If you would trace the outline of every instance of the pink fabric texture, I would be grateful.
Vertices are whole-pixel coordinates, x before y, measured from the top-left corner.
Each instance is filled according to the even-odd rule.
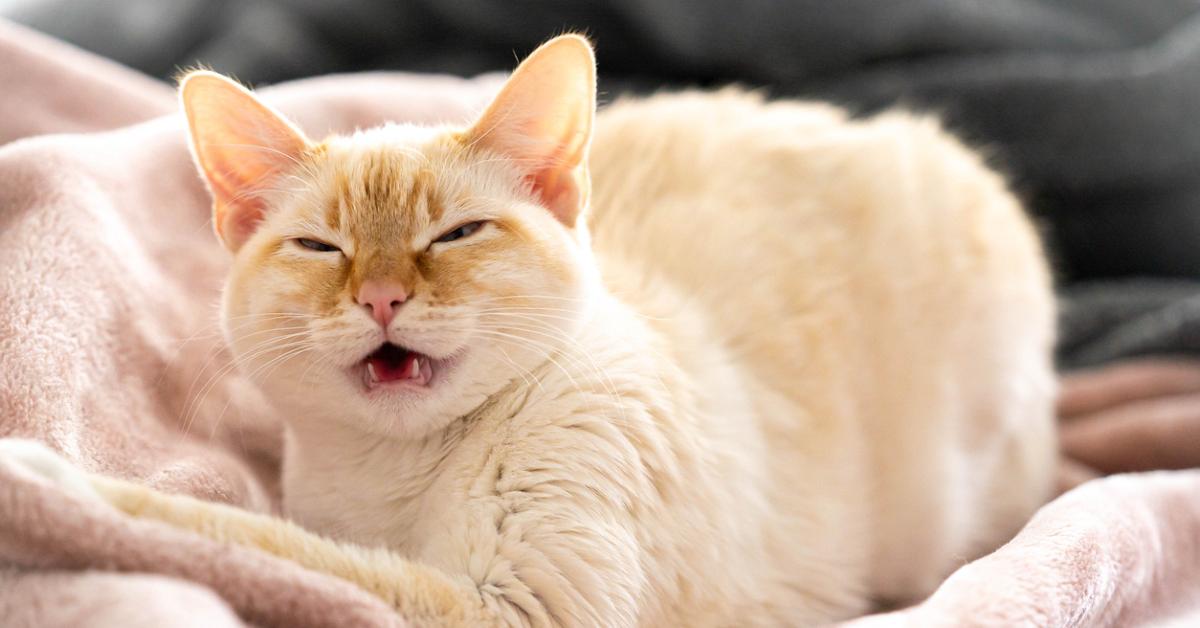
[[[89,470],[268,513],[278,505],[279,420],[231,366],[217,332],[215,304],[228,259],[210,231],[208,198],[190,160],[171,87],[10,24],[0,27],[0,280],[0,436],[38,438]],[[1200,470],[1146,471],[1200,467],[1200,364],[1144,360],[1065,378],[1062,407],[1063,488],[1082,484],[1046,506],[1010,544],[956,571],[931,598],[911,608],[852,621],[853,626],[1066,625],[1127,625],[1165,621],[1200,608]],[[132,520],[100,506],[83,502],[0,464],[0,626],[388,626],[402,623],[383,603],[348,583],[245,548],[223,546],[155,522]],[[498,80],[380,74],[307,79],[263,92],[315,137],[389,121],[464,121],[496,89]]]

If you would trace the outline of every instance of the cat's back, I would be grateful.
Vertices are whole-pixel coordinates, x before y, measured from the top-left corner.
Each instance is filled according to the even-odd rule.
[[[750,312],[747,307],[773,308],[785,303],[787,317],[806,304],[860,288],[850,282],[893,280],[910,294],[926,280],[934,280],[945,290],[926,290],[930,298],[976,282],[982,272],[1039,279],[1045,289],[1049,281],[1037,235],[1004,181],[933,119],[895,113],[857,121],[835,106],[801,101],[764,102],[758,94],[731,88],[717,92],[687,92],[619,102],[600,113],[592,151],[593,201],[591,224],[595,246],[603,258],[627,260],[667,277],[717,313],[722,323],[746,330],[760,328],[772,312]],[[1002,270],[988,266],[1003,259]]]
[[[832,105],[794,101],[765,102],[756,94],[729,88],[719,92],[687,92],[617,103],[600,114],[592,152],[593,198],[592,235],[601,263],[627,265],[673,286],[720,328],[718,338],[740,355],[754,356],[747,366],[786,391],[820,346],[836,347],[835,362],[844,367],[862,358],[873,364],[904,345],[903,339],[925,332],[946,342],[984,312],[1008,309],[1006,303],[1023,304],[1031,344],[1040,350],[1052,340],[1052,307],[1049,275],[1037,233],[1001,177],[932,119],[897,112],[858,121]]]
[[[1049,276],[1036,232],[1001,177],[932,120],[898,113],[854,121],[836,107],[791,101],[770,103],[740,90],[713,93],[682,93],[617,103],[599,115],[592,153],[593,195],[592,234],[601,266],[622,267],[619,291],[637,307],[669,285],[710,322],[711,341],[724,347],[746,374],[758,425],[774,448],[775,502],[785,515],[817,518],[824,501],[863,505],[863,522],[831,521],[867,543],[866,585],[880,597],[905,598],[924,594],[956,560],[985,551],[1016,530],[1048,492],[1054,451],[1051,426],[1053,313]],[[812,543],[845,541],[833,533]]]

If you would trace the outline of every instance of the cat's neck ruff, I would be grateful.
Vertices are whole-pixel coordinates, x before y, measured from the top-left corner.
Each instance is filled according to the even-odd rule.
[[[444,440],[453,433],[450,427],[418,440],[393,439],[369,432],[336,417],[290,416],[286,434],[283,475],[284,513],[308,527],[326,530],[330,535],[362,542],[389,542],[405,531],[393,529],[410,517],[397,516],[386,526],[371,515],[389,507],[399,514],[405,513],[410,502],[428,490],[446,453],[452,446]]]

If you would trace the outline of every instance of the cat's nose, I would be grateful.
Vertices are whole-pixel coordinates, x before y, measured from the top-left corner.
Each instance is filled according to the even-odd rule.
[[[403,286],[397,283],[369,280],[361,284],[355,301],[366,308],[371,316],[385,329],[389,326],[399,308],[406,300],[408,296]]]

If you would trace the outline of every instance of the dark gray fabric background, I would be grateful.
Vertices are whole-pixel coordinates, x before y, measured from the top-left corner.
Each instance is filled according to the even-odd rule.
[[[847,0],[743,1],[626,0],[571,2],[560,0],[365,0],[353,3],[316,0],[46,0],[9,10],[11,18],[159,77],[169,78],[180,68],[203,63],[255,84],[330,72],[393,69],[471,74],[507,68],[550,34],[583,29],[596,41],[605,94],[670,86],[738,83],[765,87],[775,95],[831,99],[864,114],[895,104],[939,113],[953,130],[989,154],[1044,223],[1064,290],[1062,361],[1070,368],[1146,353],[1200,353],[1200,120],[1200,0]]]

